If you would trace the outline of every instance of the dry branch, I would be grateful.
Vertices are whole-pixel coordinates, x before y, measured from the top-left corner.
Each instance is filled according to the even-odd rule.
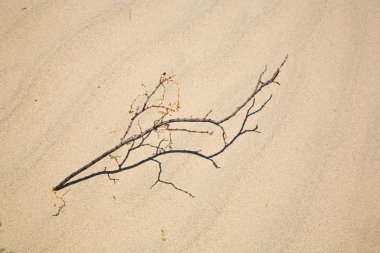
[[[211,109],[203,118],[173,118],[167,119],[172,113],[176,112],[180,109],[179,88],[173,76],[163,73],[160,78],[158,83],[150,93],[146,92],[135,99],[130,106],[129,112],[132,116],[130,121],[119,143],[90,162],[73,172],[52,189],[58,191],[69,186],[89,179],[99,175],[107,175],[109,179],[114,181],[119,180],[109,177],[114,174],[137,167],[147,162],[152,161],[159,165],[159,173],[156,181],[151,187],[159,183],[170,185],[175,189],[194,197],[192,194],[178,187],[172,183],[161,179],[162,168],[162,164],[158,159],[164,155],[177,154],[183,154],[192,155],[206,160],[212,163],[215,168],[220,168],[213,159],[217,156],[221,154],[236,141],[239,137],[251,132],[259,133],[257,124],[254,128],[246,128],[246,124],[249,118],[262,110],[272,98],[272,95],[257,109],[253,111],[255,104],[255,96],[265,87],[273,83],[279,85],[280,83],[276,80],[281,70],[287,59],[287,56],[281,64],[268,80],[263,81],[263,76],[267,70],[267,66],[260,75],[252,93],[234,110],[223,118],[219,120],[208,118],[212,111]],[[211,135],[219,131],[224,144],[217,152],[210,154],[205,154],[200,151],[189,150],[185,149],[174,149],[171,133],[173,131],[179,131],[186,132],[190,134],[204,134]],[[239,131],[228,141],[223,123],[227,122],[241,111],[249,102],[253,103],[245,110],[245,116],[241,124]],[[117,169],[100,171],[75,179],[74,178],[108,156],[117,163]],[[141,126],[139,121],[136,122],[139,129],[139,133],[131,134],[137,118],[141,118],[144,113],[155,110],[159,113],[158,119],[154,121],[152,126],[144,130]],[[147,147],[156,151],[152,154],[136,162],[127,165],[130,155],[136,150],[140,150]],[[172,85],[176,86],[176,100],[169,102],[167,100],[167,92]],[[166,134],[166,138],[161,138],[156,145],[149,140],[152,132],[156,132],[160,138],[160,133]],[[113,154],[124,146],[128,146],[128,150],[122,161],[119,161],[119,157]],[[196,130],[191,128],[192,123],[198,123],[205,127],[213,127],[217,129],[210,131],[208,129],[200,130]],[[174,127],[178,123],[187,123],[189,127]],[[139,106],[137,100],[142,97],[145,97],[145,101]],[[167,143],[166,147],[163,143]]]

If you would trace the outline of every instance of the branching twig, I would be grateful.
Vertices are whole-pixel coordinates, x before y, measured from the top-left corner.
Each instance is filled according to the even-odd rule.
[[[66,205],[66,202],[64,198],[63,197],[72,189],[68,189],[62,196],[56,196],[56,198],[60,200],[62,203],[58,208],[57,212],[54,214],[52,215],[55,216],[59,216],[59,215],[62,210]]]
[[[121,180],[116,178],[111,178],[110,174],[107,174],[107,176],[109,180],[114,182],[115,185],[117,183],[115,182]],[[104,171],[107,171],[107,167],[106,168],[105,166]]]
[[[257,124],[254,128],[246,127],[248,120],[254,115],[262,110],[272,98],[272,95],[257,109],[253,111],[255,104],[255,96],[265,87],[273,83],[278,84],[277,78],[281,70],[287,59],[287,56],[281,64],[268,80],[264,81],[263,77],[267,70],[267,67],[261,72],[252,93],[234,110],[219,120],[208,118],[212,110],[210,110],[203,118],[173,118],[167,119],[165,118],[180,109],[179,89],[178,84],[174,79],[174,75],[171,76],[164,73],[160,77],[159,82],[151,92],[146,91],[134,100],[130,107],[131,119],[123,135],[119,144],[105,152],[87,164],[72,173],[56,186],[52,190],[57,191],[96,176],[105,174],[115,182],[119,179],[112,179],[109,175],[114,174],[137,167],[147,162],[152,161],[158,164],[160,169],[157,180],[152,187],[159,182],[171,185],[172,187],[193,197],[191,193],[177,187],[172,183],[161,180],[162,163],[157,159],[165,155],[178,154],[183,154],[192,155],[210,161],[216,168],[220,168],[213,159],[225,151],[229,147],[241,136],[247,133],[259,133]],[[204,127],[213,127],[220,132],[224,145],[217,151],[211,154],[205,154],[200,151],[173,148],[173,143],[171,132],[176,131],[187,132],[193,134],[207,134],[211,135],[216,131],[202,130],[196,130],[186,127],[172,127],[178,123],[196,123],[200,124]],[[157,110],[160,115],[153,125],[144,130],[138,121],[139,132],[135,134],[130,134],[134,126],[136,119],[149,110]],[[228,138],[223,124],[231,119],[246,107],[249,102],[253,103],[245,110],[245,116],[239,130],[232,138]],[[100,171],[75,179],[74,178],[107,156],[114,160],[117,164],[117,169]],[[129,158],[134,152],[144,148],[154,148],[156,152],[132,164],[128,164]],[[130,146],[121,163],[113,153],[126,145]],[[175,101],[166,101],[168,97],[167,92],[172,84],[177,86]],[[153,140],[150,137],[152,132],[157,132],[159,140],[157,144],[152,144]],[[145,101],[140,106],[135,106],[139,97],[145,97]],[[165,138],[161,138],[161,134],[165,134]],[[166,146],[161,143],[168,142]]]
[[[185,193],[191,197],[195,198],[194,197],[194,195],[193,195],[189,192],[177,187],[177,186],[170,182],[162,180],[161,178],[162,170],[162,164],[158,160],[152,159],[152,161],[156,162],[159,166],[159,171],[156,182],[150,187],[150,189],[154,187],[156,184],[160,182],[161,183],[170,185],[175,189],[184,193]]]
[[[109,154],[109,157],[116,162],[117,166],[120,168],[121,168],[121,164],[119,162],[117,158],[121,157],[119,156],[115,156],[111,154]]]

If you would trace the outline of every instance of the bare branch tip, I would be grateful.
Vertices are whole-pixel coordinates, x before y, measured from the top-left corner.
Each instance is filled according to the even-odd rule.
[[[286,62],[288,58],[288,53],[285,58],[281,64],[279,68],[281,69]]]

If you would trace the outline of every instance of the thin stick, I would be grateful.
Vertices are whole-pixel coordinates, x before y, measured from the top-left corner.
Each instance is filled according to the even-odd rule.
[[[56,196],[56,198],[60,200],[62,203],[58,208],[57,212],[54,214],[52,215],[55,216],[59,216],[59,215],[62,210],[66,205],[66,202],[64,198],[63,197],[72,189],[68,189],[62,196]]]

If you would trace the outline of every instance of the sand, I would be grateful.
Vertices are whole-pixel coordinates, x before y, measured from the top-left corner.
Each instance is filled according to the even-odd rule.
[[[378,1],[44,1],[12,1],[0,2],[0,223],[0,248],[8,252],[334,252],[380,252],[380,153],[380,103],[379,68],[380,22]],[[193,194],[195,199],[162,183],[149,190],[159,171],[155,164],[149,163],[116,176],[119,180],[115,184],[104,175],[72,186],[65,196],[66,205],[58,217],[54,216],[60,203],[56,196],[62,196],[66,189],[54,194],[50,189],[70,173],[117,143],[128,123],[128,108],[135,97],[144,92],[143,83],[149,88],[155,87],[162,72],[174,74],[180,86],[181,106],[178,116],[202,117],[212,108],[210,117],[221,118],[241,103],[251,91],[265,65],[272,74],[287,54],[289,58],[278,78],[282,86],[273,85],[261,93],[258,102],[273,94],[272,100],[250,124],[258,124],[261,133],[244,136],[216,160],[221,168],[216,169],[206,161],[185,155],[163,157],[164,170],[163,177]],[[175,138],[179,144],[202,144],[203,150],[215,150],[221,143],[215,140],[205,141],[188,135]],[[238,118],[229,125],[229,134],[235,131],[239,122]],[[98,170],[113,162],[109,160],[92,168]]]

